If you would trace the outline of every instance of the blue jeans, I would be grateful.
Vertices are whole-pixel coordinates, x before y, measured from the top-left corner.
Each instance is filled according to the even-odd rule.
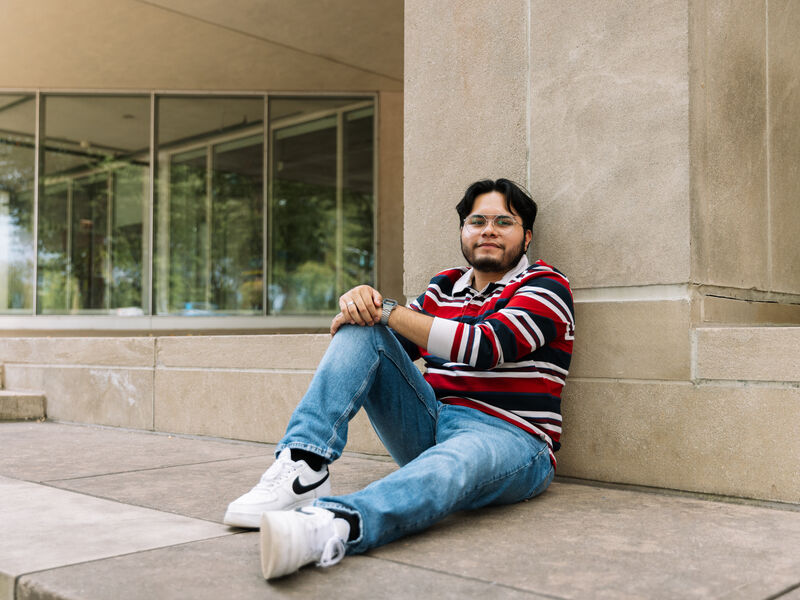
[[[400,468],[356,493],[315,500],[317,506],[358,515],[361,535],[347,544],[347,553],[358,553],[426,528],[454,511],[522,501],[543,492],[552,480],[554,473],[546,444],[542,440],[499,418],[462,406],[442,404],[392,333],[383,326],[364,327],[345,325],[336,333],[304,397],[295,410],[277,451],[287,448],[305,449],[333,461],[341,455],[347,439],[348,423],[362,406],[381,440]]]

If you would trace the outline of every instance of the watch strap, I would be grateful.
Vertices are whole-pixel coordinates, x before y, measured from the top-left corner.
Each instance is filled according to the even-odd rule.
[[[388,324],[388,320],[391,313],[398,305],[397,301],[393,299],[385,298],[382,304],[382,313],[380,321],[381,324],[386,325]]]

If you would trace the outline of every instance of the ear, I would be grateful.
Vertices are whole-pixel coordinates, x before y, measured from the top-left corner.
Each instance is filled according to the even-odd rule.
[[[525,251],[526,253],[528,249],[532,239],[532,231],[530,230],[526,230],[525,235]]]

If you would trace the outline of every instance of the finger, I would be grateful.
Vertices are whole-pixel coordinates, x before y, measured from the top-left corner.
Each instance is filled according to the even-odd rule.
[[[372,287],[364,285],[362,289],[359,290],[365,306],[369,312],[368,319],[375,323],[379,322],[382,314],[382,305],[383,299],[380,293]]]
[[[341,312],[336,315],[332,321],[330,329],[330,334],[332,338],[344,322],[344,317]]]
[[[373,325],[373,316],[369,305],[364,300],[362,296],[358,295],[352,299],[354,304],[349,306],[351,316],[357,325]]]
[[[355,301],[350,297],[352,290],[346,293],[339,296],[339,309],[341,312],[344,323],[349,323],[354,324],[355,322],[350,314],[350,307],[355,308]]]
[[[345,318],[349,317],[350,306],[354,306],[355,302],[347,295],[342,295],[339,299],[339,305],[341,313]]]

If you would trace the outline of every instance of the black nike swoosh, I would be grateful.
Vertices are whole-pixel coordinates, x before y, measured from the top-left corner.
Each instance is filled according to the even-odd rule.
[[[328,479],[331,472],[327,471],[324,477],[317,481],[309,485],[305,485],[301,484],[299,475],[295,480],[292,485],[292,489],[295,494],[300,495],[304,494],[318,487]]]

